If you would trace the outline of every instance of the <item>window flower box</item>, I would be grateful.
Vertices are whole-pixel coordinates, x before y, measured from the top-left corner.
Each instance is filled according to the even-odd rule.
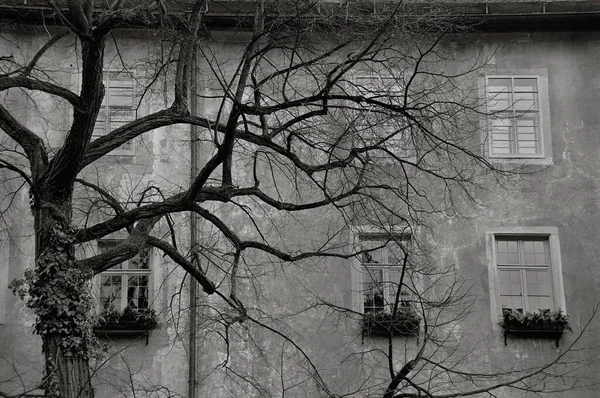
[[[362,322],[363,335],[374,336],[388,336],[391,334],[394,336],[416,336],[419,331],[420,320],[417,313],[411,309],[403,309],[399,309],[394,317],[391,313],[381,311],[375,312],[370,312],[364,315]]]
[[[503,309],[503,313],[500,325],[504,330],[504,334],[505,346],[507,343],[507,334],[525,335],[526,336],[544,338],[544,337],[555,338],[557,346],[560,338],[565,329],[571,330],[568,323],[568,316],[560,311],[552,311],[548,309],[535,312],[530,312],[524,313],[511,309]]]
[[[153,329],[158,325],[157,316],[153,309],[136,309],[132,307],[127,307],[121,312],[112,309],[106,310],[97,316],[94,322],[93,329],[94,334],[99,337],[135,337],[146,336],[146,342],[148,342],[148,332]]]

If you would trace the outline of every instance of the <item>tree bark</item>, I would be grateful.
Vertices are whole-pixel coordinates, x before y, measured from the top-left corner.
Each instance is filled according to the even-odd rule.
[[[35,332],[41,336],[43,353],[45,358],[43,387],[48,398],[94,398],[89,365],[89,350],[92,340],[90,316],[91,298],[88,283],[92,275],[91,271],[79,269],[76,264],[73,230],[70,225],[72,204],[70,190],[59,190],[60,195],[45,194],[37,195],[33,207],[36,230],[36,259],[35,272],[29,275],[30,289],[30,298],[27,305],[36,312]]]
[[[91,378],[89,364],[89,360],[86,355],[66,355],[61,346],[62,335],[58,334],[50,334],[43,337],[43,350],[45,357],[45,377],[44,384],[45,392],[47,397],[73,398],[91,398],[94,396],[91,384]]]
[[[401,381],[405,379],[408,374],[414,369],[417,364],[417,361],[413,359],[406,363],[400,371],[396,375],[392,380],[388,386],[383,398],[392,398]]]

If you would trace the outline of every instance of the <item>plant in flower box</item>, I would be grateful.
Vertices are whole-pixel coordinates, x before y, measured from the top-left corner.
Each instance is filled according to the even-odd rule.
[[[568,316],[560,310],[554,311],[546,309],[535,312],[523,312],[512,309],[503,309],[503,314],[500,324],[506,331],[552,331],[561,332],[565,329],[571,330],[568,323]]]
[[[391,334],[399,336],[413,336],[418,334],[419,329],[420,319],[416,311],[410,308],[401,307],[397,309],[395,314],[383,311],[374,311],[366,313],[362,320],[363,331],[366,335],[373,336],[389,336]]]
[[[115,331],[124,330],[149,330],[155,328],[158,324],[156,312],[152,309],[137,309],[128,305],[122,312],[117,311],[113,307],[106,309],[96,317],[94,324],[94,330],[111,330]]]

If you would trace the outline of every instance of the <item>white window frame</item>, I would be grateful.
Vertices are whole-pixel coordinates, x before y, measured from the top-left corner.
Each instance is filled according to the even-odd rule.
[[[111,105],[105,104],[105,100],[109,93],[109,86],[107,83],[107,79],[110,73],[120,72],[121,73],[128,73],[132,78],[132,88],[133,90],[131,111],[136,115],[132,120],[134,120],[137,116],[137,111],[135,106],[136,94],[136,75],[135,70],[108,68],[103,70],[103,83],[105,87],[105,97],[101,106],[100,113],[106,107]],[[108,155],[119,156],[135,156],[135,140],[130,140],[130,141],[111,151]],[[71,87],[79,93],[81,89],[81,70],[75,70],[72,72]],[[92,134],[92,141],[101,137],[109,133],[110,119],[109,115],[105,112],[105,117],[103,133],[99,135],[96,131],[96,125]]]
[[[361,249],[361,242],[360,235],[366,235],[381,236],[382,242],[389,238],[391,234],[403,241],[407,241],[411,242],[413,238],[411,231],[408,227],[403,226],[385,229],[368,226],[362,226],[351,229],[351,243],[353,252]],[[358,313],[365,314],[364,307],[363,287],[365,282],[364,278],[367,273],[364,268],[366,268],[360,256],[354,256],[352,263],[351,279],[352,289],[352,310]],[[383,264],[379,266],[367,266],[370,268],[383,270],[384,293],[384,297],[389,298],[391,295],[389,283],[384,282],[393,282],[389,276],[389,269],[396,267],[401,268],[397,265]],[[392,308],[385,308],[384,312],[390,312]],[[414,295],[409,299],[414,303],[415,299]]]
[[[154,294],[153,283],[152,249],[148,248],[148,269],[129,269],[128,267],[130,260],[124,261],[119,269],[112,268],[102,272],[95,276],[93,281],[94,287],[95,307],[98,314],[105,310],[101,302],[101,282],[102,276],[121,276],[121,287],[120,308],[114,308],[118,311],[122,311],[127,307],[128,281],[128,276],[148,276],[147,295],[148,305],[146,308],[152,308]],[[105,240],[97,242],[97,252],[100,253],[100,245],[113,246],[118,244],[121,240]]]
[[[482,121],[482,126],[483,136],[482,140],[484,155],[489,159],[497,162],[510,163],[540,164],[547,165],[552,164],[552,142],[550,120],[549,93],[548,84],[548,75],[546,70],[521,70],[517,71],[495,70],[482,76],[480,88],[480,96],[483,100],[484,111],[487,116]],[[488,109],[488,104],[490,100],[488,93],[488,81],[491,79],[504,79],[536,79],[537,83],[538,107],[535,111],[538,113],[539,124],[538,128],[540,144],[540,152],[535,154],[520,154],[516,153],[504,154],[492,154],[492,148],[493,144],[491,134],[493,112],[504,113],[500,111],[492,111]],[[507,113],[516,112],[511,104],[506,110]]]
[[[565,314],[567,310],[564,293],[564,282],[563,278],[559,236],[557,227],[516,227],[514,228],[497,228],[486,233],[486,247],[488,262],[488,272],[490,296],[490,304],[492,321],[495,327],[499,328],[498,323],[502,314],[502,308],[500,296],[497,247],[496,242],[498,238],[508,237],[516,239],[523,238],[544,238],[548,240],[550,260],[549,270],[552,286],[553,310],[560,310]]]

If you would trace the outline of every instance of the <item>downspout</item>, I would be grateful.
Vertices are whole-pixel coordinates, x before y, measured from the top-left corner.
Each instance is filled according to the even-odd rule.
[[[196,385],[197,349],[196,345],[197,335],[196,331],[197,323],[197,285],[196,280],[190,277],[189,298],[190,298],[189,329],[189,347],[188,398],[196,398]],[[192,124],[190,127],[190,176],[192,183],[198,173],[199,166],[198,151],[199,140],[198,127]],[[190,71],[191,75],[190,100],[191,115],[197,116],[198,112],[197,87],[197,52],[194,48],[194,53],[191,59]],[[190,250],[192,257],[192,262],[197,268],[199,265],[197,250],[198,240],[197,229],[198,221],[196,212],[191,212],[190,217]]]

